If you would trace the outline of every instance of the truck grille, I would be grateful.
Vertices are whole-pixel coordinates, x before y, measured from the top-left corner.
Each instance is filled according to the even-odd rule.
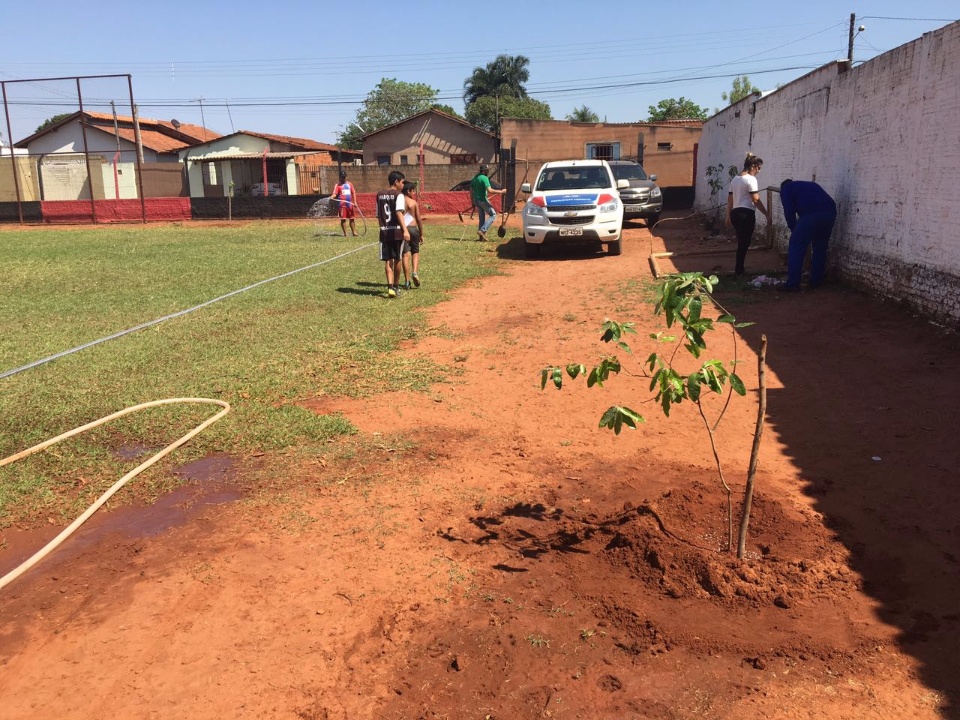
[[[594,216],[579,216],[575,217],[547,217],[552,225],[563,225],[567,226],[578,225],[586,225],[592,223],[594,219]]]
[[[547,208],[548,212],[561,212],[582,211],[595,210],[596,205],[592,204],[587,205],[548,205]]]

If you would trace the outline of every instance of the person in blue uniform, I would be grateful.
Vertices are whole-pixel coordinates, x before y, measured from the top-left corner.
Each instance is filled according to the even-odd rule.
[[[799,290],[805,256],[808,247],[812,245],[812,251],[809,287],[815,288],[822,284],[826,267],[827,249],[836,218],[837,212],[835,200],[818,184],[810,181],[795,181],[788,179],[782,182],[780,188],[781,201],[786,222],[791,231],[788,249],[788,275],[784,289],[790,291]]]

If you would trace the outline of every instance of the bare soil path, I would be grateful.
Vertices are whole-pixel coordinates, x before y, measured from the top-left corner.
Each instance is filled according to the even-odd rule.
[[[732,404],[719,435],[730,480],[742,488],[756,412],[756,353],[761,332],[769,336],[769,418],[761,458],[748,561],[739,565],[720,552],[725,508],[698,419],[684,406],[667,420],[646,404],[647,425],[617,437],[596,427],[603,409],[646,397],[646,379],[621,376],[599,391],[575,382],[561,392],[540,390],[536,371],[546,364],[596,359],[604,352],[596,331],[605,316],[639,323],[635,345],[647,355],[646,333],[660,329],[649,313],[649,252],[704,247],[699,227],[664,223],[656,238],[640,227],[629,229],[621,258],[547,252],[541,261],[523,261],[517,239],[494,245],[506,274],[473,283],[430,312],[431,330],[401,351],[438,360],[457,371],[426,395],[400,391],[361,401],[318,396],[307,403],[319,413],[343,412],[361,432],[337,444],[274,484],[261,459],[217,459],[217,483],[179,495],[158,523],[156,511],[124,510],[95,518],[76,540],[0,594],[0,718],[447,718],[515,720],[526,718],[960,718],[960,443],[955,442],[960,366],[957,340],[889,305],[837,287],[788,296],[768,288],[729,297],[729,310],[755,326],[745,329],[737,348],[748,395]],[[0,560],[33,536],[10,533]],[[702,269],[723,268],[730,256],[697,260]],[[710,356],[728,357],[733,344],[717,339]]]

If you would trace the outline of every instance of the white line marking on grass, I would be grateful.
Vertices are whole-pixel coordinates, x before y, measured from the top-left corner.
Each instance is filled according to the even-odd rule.
[[[187,309],[159,318],[113,334],[55,354],[19,367],[0,373],[0,379],[5,378],[63,357],[97,345],[187,314],[208,306],[220,301],[263,285],[343,258],[362,250],[372,247],[378,243],[371,243],[346,252],[332,258],[281,274],[271,278],[259,281],[243,288],[235,290]]]

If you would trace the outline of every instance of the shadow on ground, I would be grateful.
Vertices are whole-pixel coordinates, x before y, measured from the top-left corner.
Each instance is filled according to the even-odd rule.
[[[539,256],[534,258],[527,258],[523,236],[509,237],[499,244],[496,249],[498,257],[502,259],[525,260],[531,262],[580,260],[607,257],[606,253],[598,243],[553,245],[545,244],[541,247]]]
[[[851,567],[862,576],[864,590],[878,602],[878,617],[898,629],[901,649],[919,660],[922,682],[942,695],[946,717],[955,717],[960,707],[960,583],[956,582],[960,568],[960,446],[955,437],[956,403],[960,393],[960,341],[899,306],[837,286],[787,296],[772,289],[726,293],[721,286],[717,299],[740,320],[756,323],[741,332],[756,353],[762,333],[768,335],[768,365],[784,387],[768,394],[768,432],[777,432],[803,477],[803,491],[813,497],[829,528],[850,551]]]

